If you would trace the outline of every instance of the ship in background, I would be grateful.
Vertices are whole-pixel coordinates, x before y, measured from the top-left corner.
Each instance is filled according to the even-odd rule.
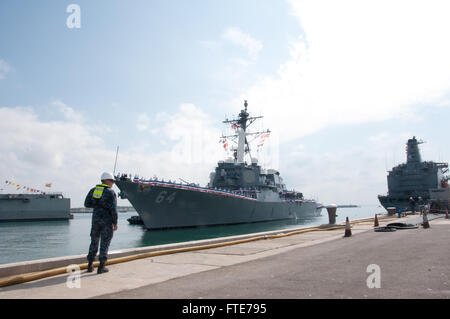
[[[444,175],[448,172],[448,163],[440,163],[429,161],[422,161],[419,148],[419,144],[424,142],[418,141],[415,136],[411,139],[407,140],[407,162],[394,167],[389,172],[387,177],[388,191],[388,195],[378,195],[378,199],[384,208],[394,207],[399,211],[404,211],[409,209],[409,199],[412,197],[417,204],[421,196],[424,205],[429,204],[431,194],[443,189],[448,188],[448,184],[449,176]]]
[[[147,229],[156,229],[203,226],[248,223],[320,216],[322,205],[313,200],[304,199],[302,193],[287,189],[279,172],[273,169],[263,169],[258,163],[257,159],[251,157],[247,136],[266,134],[270,131],[249,133],[247,129],[251,124],[263,116],[251,117],[247,110],[247,101],[244,102],[245,107],[234,120],[226,120],[222,123],[231,124],[236,134],[221,138],[228,138],[237,140],[237,146],[233,150],[233,157],[219,162],[214,172],[210,173],[210,181],[205,188],[195,184],[168,182],[154,180],[132,179],[126,175],[116,175],[116,185],[120,190],[119,197],[128,199],[138,213]],[[250,159],[249,164],[244,160],[247,155]]]
[[[70,209],[70,199],[65,197],[60,193],[48,193],[44,194],[0,194],[0,222],[13,221],[34,221],[57,220],[67,220],[71,218]]]

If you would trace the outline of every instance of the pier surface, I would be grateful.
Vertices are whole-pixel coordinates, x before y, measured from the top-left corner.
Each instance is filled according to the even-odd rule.
[[[111,272],[99,275],[81,270],[80,288],[69,288],[67,284],[69,274],[65,274],[11,286],[0,288],[0,298],[184,298],[188,299],[205,298],[396,298],[450,298],[450,253],[449,248],[450,220],[442,217],[429,220],[431,227],[387,232],[373,232],[373,220],[352,225],[352,237],[343,238],[344,229],[298,234],[281,238],[260,240],[230,246],[152,257],[107,266]],[[380,220],[380,226],[393,222],[420,223],[422,219],[419,215]],[[368,269],[369,264],[379,266],[379,288],[369,288],[367,282],[373,271]]]

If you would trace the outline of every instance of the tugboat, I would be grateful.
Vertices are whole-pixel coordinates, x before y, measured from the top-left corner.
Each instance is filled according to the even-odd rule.
[[[140,216],[132,216],[126,220],[130,223],[128,224],[137,225],[143,225],[143,222]]]
[[[222,121],[235,129],[235,135],[223,137],[237,140],[237,147],[233,148],[234,157],[219,162],[214,172],[210,173],[210,182],[204,187],[194,184],[169,182],[132,178],[125,175],[116,176],[116,185],[120,190],[119,197],[128,199],[138,213],[147,229],[156,229],[203,226],[248,223],[289,219],[317,216],[321,213],[322,205],[313,200],[305,199],[302,193],[287,189],[278,171],[273,169],[264,169],[258,165],[257,159],[250,156],[250,147],[246,136],[267,134],[271,131],[249,133],[247,130],[250,124],[263,116],[251,117],[247,110],[248,104],[245,100],[244,107],[236,119]],[[245,160],[246,154],[250,159],[249,164]]]
[[[419,148],[418,146],[424,141],[418,141],[415,136],[411,139],[407,140],[407,162],[394,167],[389,172],[387,177],[388,191],[388,195],[377,195],[382,206],[386,209],[389,207],[395,207],[398,212],[407,211],[410,207],[411,203],[426,205],[430,203],[430,191],[448,188],[448,183],[449,177],[444,174],[448,172],[448,163],[440,163],[429,161],[422,161]]]

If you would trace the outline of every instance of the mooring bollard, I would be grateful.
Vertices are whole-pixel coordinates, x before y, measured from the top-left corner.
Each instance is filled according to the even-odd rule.
[[[326,207],[329,217],[329,224],[335,224],[336,222],[336,215],[337,205],[333,204],[331,204]]]
[[[388,215],[393,216],[391,215],[395,215],[396,211],[396,207],[387,207]]]

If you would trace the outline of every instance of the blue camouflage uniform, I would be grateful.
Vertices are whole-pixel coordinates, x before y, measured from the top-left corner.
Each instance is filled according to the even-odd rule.
[[[88,208],[93,208],[91,234],[90,232],[91,239],[91,243],[89,248],[89,252],[87,256],[88,262],[93,262],[97,253],[100,239],[101,239],[100,246],[99,261],[106,264],[108,249],[113,236],[113,225],[116,225],[118,217],[117,212],[117,200],[116,195],[109,185],[104,184],[100,184],[90,190],[86,197],[84,205]]]

